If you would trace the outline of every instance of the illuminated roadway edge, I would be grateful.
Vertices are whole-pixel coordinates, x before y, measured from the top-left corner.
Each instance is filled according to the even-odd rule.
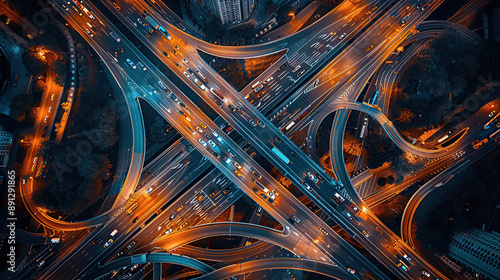
[[[226,279],[235,276],[262,270],[277,269],[290,269],[306,271],[317,273],[337,279],[357,279],[356,277],[346,271],[342,270],[341,268],[331,264],[305,259],[277,258],[273,258],[269,259],[263,259],[251,261],[230,265],[194,279],[201,280]]]
[[[282,247],[299,256],[305,257],[306,252],[294,252],[297,239],[288,237],[290,237],[288,230],[283,231],[279,231],[258,225],[245,223],[225,223],[215,223],[205,224],[188,228],[188,229],[175,232],[157,239],[153,242],[145,246],[137,248],[132,252],[143,251],[148,251],[155,247],[161,247],[168,251],[173,250],[181,246],[206,238],[218,236],[233,236],[248,237],[257,239]]]
[[[109,273],[119,269],[137,264],[154,263],[169,263],[176,264],[188,267],[199,271],[204,274],[215,271],[215,269],[208,265],[198,260],[183,256],[170,254],[166,253],[150,253],[146,254],[142,254],[129,256],[118,259],[106,265],[101,267],[97,270],[92,272],[88,277],[90,279],[98,279],[104,276]]]
[[[240,260],[240,261],[251,256],[257,255],[259,253],[266,251],[275,245],[261,241],[257,241],[249,245],[235,248],[227,249],[209,249],[192,246],[184,246],[179,248],[175,250],[175,253],[203,260],[211,261],[226,262],[232,262]]]

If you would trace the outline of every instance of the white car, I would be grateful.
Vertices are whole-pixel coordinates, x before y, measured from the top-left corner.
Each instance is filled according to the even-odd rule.
[[[147,70],[146,66],[141,62],[140,61],[136,64],[145,71]]]
[[[173,229],[171,228],[164,233],[167,235],[172,232]]]
[[[110,235],[112,236],[116,235],[117,231],[118,232],[116,228]]]
[[[183,63],[187,65],[188,63],[188,59],[187,61],[184,57],[182,60]]]
[[[44,123],[47,123],[48,117],[47,115],[44,120]]]
[[[346,37],[346,33],[344,33],[340,35],[339,38],[340,39],[342,39]]]
[[[194,81],[200,88],[200,89],[205,90],[206,90],[206,87],[202,82],[195,78]]]
[[[204,140],[200,139],[199,138],[199,143],[202,144],[205,148],[207,146],[206,142]]]
[[[52,106],[50,106],[48,110],[49,114],[51,112],[52,108]]]
[[[208,141],[208,142],[211,147],[215,148],[216,146],[216,144],[211,140]]]
[[[183,73],[188,79],[190,77],[189,73],[185,71]]]
[[[93,33],[89,31],[91,30],[87,29],[86,28],[86,33],[91,37],[93,37]]]

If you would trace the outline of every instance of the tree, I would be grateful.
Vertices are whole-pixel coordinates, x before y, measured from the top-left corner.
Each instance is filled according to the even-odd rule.
[[[409,123],[415,116],[413,112],[409,109],[405,108],[401,108],[399,111],[399,114],[396,120],[397,121],[401,123]]]
[[[152,141],[160,144],[165,142],[169,139],[168,135],[167,130],[169,127],[167,123],[163,118],[159,117],[157,117],[151,128],[150,132]]]
[[[47,70],[48,68],[48,64],[44,61],[40,59],[32,48],[30,48],[27,52],[23,53],[22,58],[23,63],[26,68],[30,74],[35,75],[37,75]]]
[[[45,91],[47,87],[46,88],[46,84],[44,80],[39,79],[37,81],[36,79],[35,86],[35,90],[41,92]]]
[[[344,136],[343,145],[343,150],[344,152],[354,156],[358,156],[361,152],[362,148],[361,144],[351,133],[347,132],[346,132]]]
[[[114,145],[118,141],[119,137],[116,131],[118,116],[116,109],[106,106],[102,108],[96,108],[93,112],[89,119],[89,124],[92,128],[92,139],[93,143],[103,150]]]
[[[102,154],[93,154],[86,156],[78,166],[79,175],[83,178],[89,177],[92,178],[104,180],[108,179],[110,177],[109,173],[112,166],[106,155]]]
[[[9,113],[10,117],[11,117],[19,122],[24,121],[27,117],[31,110],[35,104],[34,103],[33,96],[30,94],[24,95],[26,94],[21,94],[23,95],[18,95],[13,98],[12,99],[9,107],[10,109]]]
[[[273,0],[266,0],[265,5],[265,14],[269,16],[269,15],[273,14],[276,9],[276,7]]]

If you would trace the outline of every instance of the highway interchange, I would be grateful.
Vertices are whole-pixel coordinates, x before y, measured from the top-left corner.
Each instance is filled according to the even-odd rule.
[[[431,273],[430,279],[448,279],[412,249],[409,235],[413,213],[421,200],[444,177],[449,177],[497,146],[493,140],[479,150],[471,148],[470,142],[488,136],[482,126],[488,119],[489,104],[461,125],[468,131],[456,144],[440,149],[417,147],[406,141],[386,116],[388,91],[381,97],[377,106],[356,101],[370,78],[415,29],[443,1],[429,1],[425,10],[420,9],[418,1],[344,1],[331,12],[307,28],[268,43],[237,47],[213,45],[184,32],[187,27],[178,28],[179,19],[163,6],[140,1],[115,1],[121,6],[118,11],[112,2],[95,3],[108,8],[171,72],[163,74],[93,3],[50,0],[53,7],[96,51],[123,91],[131,124],[131,154],[121,189],[111,209],[92,219],[73,223],[56,220],[37,210],[31,203],[32,182],[28,165],[22,187],[24,201],[31,214],[44,226],[64,233],[63,240],[78,238],[71,245],[61,244],[61,256],[53,257],[40,269],[33,267],[38,279],[91,279],[116,271],[120,267],[151,262],[175,263],[196,269],[205,276],[199,279],[221,279],[248,272],[272,268],[292,269],[297,267],[341,279],[389,279],[388,271],[400,279],[419,279],[423,270]],[[391,140],[403,150],[423,158],[436,159],[448,158],[466,148],[467,156],[445,166],[452,166],[421,188],[404,212],[401,239],[379,221],[355,190],[344,165],[342,141],[349,109],[367,113],[380,123]],[[169,255],[170,251],[200,239],[226,235],[252,237],[286,249],[300,259],[281,258],[243,262],[237,267],[229,266],[216,270],[195,259],[197,255]],[[198,55],[198,50],[217,56],[231,58],[254,58],[286,50],[286,54],[255,80],[261,81],[274,78],[263,86],[264,94],[257,95],[250,85],[238,92]],[[184,136],[147,166],[143,166],[145,150],[144,129],[138,98],[147,102]],[[293,182],[296,187],[385,267],[383,272],[353,247],[269,174],[258,161],[262,156]],[[278,230],[245,223],[209,223],[245,194],[283,226]],[[331,179],[317,162],[313,144],[319,123],[334,110],[338,112],[333,122],[330,153],[336,179]],[[309,125],[307,155],[288,138],[291,134]],[[162,31],[144,32],[144,11],[155,18],[173,38],[167,38]],[[189,98],[195,95],[207,104],[220,116],[212,120]],[[65,9],[63,5],[83,6],[90,12],[81,16],[73,9]],[[211,88],[224,94],[224,102],[219,106]],[[408,263],[392,245],[397,243],[411,259]],[[144,255],[156,248],[164,248],[165,254]],[[277,148],[290,160],[286,162],[272,151]],[[401,17],[412,14],[405,26],[401,26]],[[254,181],[259,181],[267,190],[257,189]],[[89,235],[79,234],[83,229],[94,229]],[[234,129],[230,134],[225,131],[229,124]],[[137,203],[132,215],[126,212]],[[125,269],[118,273],[123,277],[129,272]],[[397,264],[403,264],[411,269],[404,270]],[[252,144],[250,149],[241,148],[248,143]],[[113,241],[107,245],[111,233]]]

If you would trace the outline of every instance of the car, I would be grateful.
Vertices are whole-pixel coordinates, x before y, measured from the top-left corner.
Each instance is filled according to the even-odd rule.
[[[232,104],[228,104],[228,108],[232,111],[234,112],[236,109]]]
[[[146,66],[141,62],[139,61],[137,64],[139,67],[145,71],[147,70]]]
[[[318,230],[319,228],[320,230],[324,235],[328,235],[328,233],[325,229],[320,226],[318,226]]]
[[[137,20],[139,24],[144,25],[144,22],[140,19],[142,18],[138,18]]]
[[[205,134],[206,138],[209,140],[213,139],[209,136],[211,135]]]
[[[189,73],[185,71],[183,73],[188,79],[190,77]]]
[[[94,36],[92,32],[88,29],[85,30],[87,34],[91,37],[93,37]]]
[[[318,180],[311,172],[307,172],[307,175],[309,178],[310,179],[315,183],[319,182],[318,181]]]
[[[262,178],[260,174],[259,175],[256,171],[252,171],[252,173],[256,178],[261,179]]]
[[[352,216],[349,212],[345,211],[344,210],[345,215],[349,218],[352,218]]]
[[[187,72],[192,76],[194,76],[195,75],[193,71],[189,68],[187,68]]]
[[[405,258],[407,261],[411,261],[411,257],[406,254],[403,253],[402,255],[404,259]]]
[[[383,234],[382,230],[378,227],[375,227],[375,229],[379,234]]]
[[[258,189],[254,187],[252,189],[254,192],[258,193]]]
[[[229,164],[233,161],[228,157],[224,156],[224,159],[227,164]]]
[[[211,153],[217,158],[220,159],[221,157],[218,153],[214,151],[214,152]]]
[[[401,268],[402,270],[407,271],[409,270],[409,267],[401,262],[399,262],[397,266]]]
[[[362,233],[367,239],[369,236],[369,234],[364,230],[363,229]]]
[[[176,65],[178,68],[182,68],[182,64],[181,66],[177,61]]]
[[[113,239],[109,239],[104,245],[104,248],[108,247],[112,242],[113,244]]]
[[[427,2],[426,4],[422,6],[421,10],[424,11],[429,5]]]
[[[45,260],[42,261],[36,265],[39,267],[43,266],[45,262]]]
[[[52,100],[54,100],[55,94],[52,94],[51,99]]]
[[[163,50],[163,54],[168,58],[169,58],[169,56],[168,52],[164,51]]]
[[[200,139],[199,138],[199,143],[203,145],[205,148],[207,145],[204,140]]]
[[[495,111],[493,111],[487,116],[491,117],[497,112]]]
[[[44,123],[47,123],[48,117],[47,115],[44,120]]]
[[[256,127],[254,126],[258,126],[257,125],[253,119],[249,119],[249,123],[253,126]]]
[[[221,108],[223,108],[223,106],[222,102],[221,102],[218,100],[213,101],[215,102],[215,104]]]
[[[139,217],[138,216],[134,218],[133,223],[136,223],[138,221]]]
[[[167,235],[172,232],[173,229],[171,228],[164,233]]]
[[[267,198],[266,194],[262,193],[260,194],[263,199],[267,200]]]
[[[278,69],[278,71],[280,71],[284,69],[287,65],[286,64],[282,64]]]
[[[183,209],[183,205],[182,205],[178,207],[176,211],[179,212]]]
[[[178,52],[174,49],[171,50],[174,55],[178,54],[176,53]]]
[[[262,121],[258,119],[257,122],[257,124],[263,128],[265,127],[265,125]]]
[[[215,142],[211,140],[208,141],[208,142],[211,147],[215,148],[216,146]]]
[[[239,177],[241,177],[242,176],[240,172],[237,170],[235,170],[234,173]]]
[[[236,168],[241,169],[242,167],[239,163],[235,162],[234,164]]]
[[[170,215],[169,220],[175,219],[174,218],[176,217],[176,212],[174,212]]]
[[[297,77],[300,77],[305,71],[305,69],[301,70],[301,71],[297,73]]]
[[[187,113],[186,113],[181,110],[178,112],[189,122],[191,122],[191,119]]]
[[[194,81],[196,83],[200,89],[205,90],[206,90],[206,87],[202,82],[195,78]]]
[[[175,94],[171,93],[170,93],[169,97],[174,101],[176,102],[179,101],[179,100]]]
[[[201,127],[206,129],[207,127],[202,121],[200,124]]]
[[[301,65],[299,65],[295,67],[292,71],[292,73],[294,73],[300,69],[301,67]]]
[[[37,164],[36,163],[38,159],[38,157],[35,157],[33,161],[33,164]]]
[[[295,157],[296,157],[297,159],[298,155],[296,152],[292,151],[291,150],[291,154]]]
[[[116,235],[117,231],[118,232],[116,228],[114,231],[113,229],[113,232],[109,235],[113,236]]]
[[[197,125],[196,130],[197,130],[201,133],[203,133],[203,130],[199,127]]]
[[[277,197],[276,196],[271,190],[268,194],[269,198],[273,200]]]
[[[178,46],[175,44],[172,45],[178,50],[180,50]]]
[[[128,58],[127,57],[126,61],[128,65],[134,69],[136,69],[137,68],[135,64]]]
[[[270,83],[273,79],[274,81],[274,79],[272,76],[268,78],[262,83],[265,84]]]
[[[152,92],[156,94],[157,92],[152,85],[149,85],[150,92]]]
[[[233,150],[229,149],[228,150],[229,154],[234,157],[236,156],[236,154]]]
[[[183,63],[187,65],[188,63],[188,59],[187,61],[184,57],[182,60]]]
[[[421,274],[426,277],[430,277],[430,273],[424,270],[423,271],[422,269]]]
[[[352,274],[355,274],[355,270],[350,268],[346,268],[348,269],[346,270]]]
[[[300,219],[295,216],[292,216],[291,219],[293,223],[299,223],[300,221]]]
[[[196,70],[197,75],[205,82],[208,82],[207,78],[203,75],[203,73],[198,70]]]
[[[124,52],[124,49],[122,47],[118,46],[117,48],[120,52]]]
[[[373,48],[373,45],[369,45],[371,46],[367,47],[366,51],[368,52],[369,51]]]
[[[346,33],[344,33],[340,35],[339,38],[340,39],[344,39],[346,37]]]
[[[70,9],[66,6],[67,5],[62,4],[61,6],[67,11]]]

